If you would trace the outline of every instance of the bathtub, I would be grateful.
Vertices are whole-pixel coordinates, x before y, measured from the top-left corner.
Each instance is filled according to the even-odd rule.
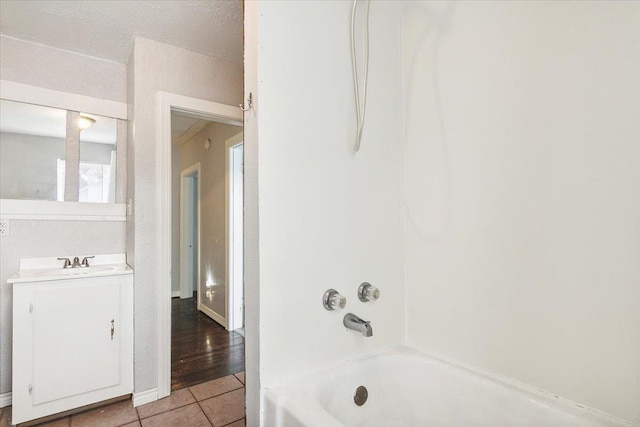
[[[547,393],[534,392],[460,368],[407,347],[392,347],[358,359],[341,362],[292,382],[266,389],[263,393],[262,426],[269,427],[394,427],[406,426],[415,427],[432,426],[497,427],[501,426],[536,427],[571,427],[630,426],[630,424],[579,406]],[[354,404],[354,392],[359,385],[367,387],[368,399],[361,407]]]

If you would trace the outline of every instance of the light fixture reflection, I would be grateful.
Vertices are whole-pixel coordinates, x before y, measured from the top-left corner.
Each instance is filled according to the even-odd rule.
[[[88,128],[93,125],[96,121],[96,120],[90,117],[84,115],[80,115],[80,117],[78,121],[78,125],[81,130],[87,129]]]

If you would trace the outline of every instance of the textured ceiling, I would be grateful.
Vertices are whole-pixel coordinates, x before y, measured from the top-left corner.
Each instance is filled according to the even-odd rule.
[[[149,1],[133,0],[0,0],[0,34],[122,63],[127,63],[134,36],[140,36],[203,54],[239,63],[243,62],[243,13],[242,0],[177,0],[171,1],[155,0]]]

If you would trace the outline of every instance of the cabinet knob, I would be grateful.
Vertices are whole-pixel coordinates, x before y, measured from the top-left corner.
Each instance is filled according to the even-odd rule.
[[[114,337],[115,327],[114,319],[112,319],[111,322],[111,327],[110,331],[111,339],[112,341]]]

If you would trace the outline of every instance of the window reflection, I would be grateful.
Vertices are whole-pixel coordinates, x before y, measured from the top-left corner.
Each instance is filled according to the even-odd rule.
[[[57,172],[57,161],[65,159],[66,117],[66,110],[5,100],[0,100],[0,198],[9,199],[57,200],[58,187]]]
[[[81,113],[80,118],[81,122],[80,143],[79,189],[79,202],[115,203],[116,154],[117,124],[116,119],[96,115]]]
[[[0,199],[76,201],[103,203],[115,203],[116,183],[116,151],[118,119],[91,114],[0,99]]]

